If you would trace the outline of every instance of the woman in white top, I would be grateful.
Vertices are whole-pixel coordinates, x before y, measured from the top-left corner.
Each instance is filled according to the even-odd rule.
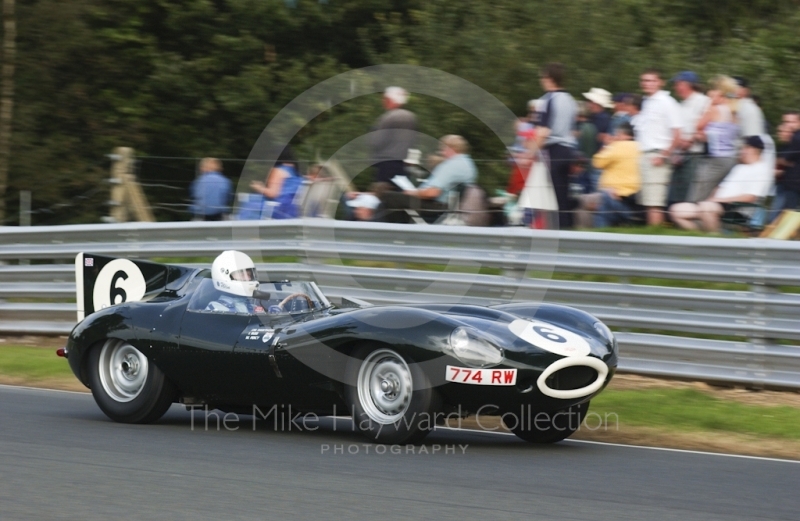
[[[688,201],[695,202],[706,200],[714,189],[736,164],[737,144],[740,133],[738,124],[735,118],[737,85],[734,79],[727,76],[717,76],[711,80],[708,93],[711,103],[706,113],[699,119],[695,140],[708,143],[708,155],[700,159],[693,179],[688,192]]]

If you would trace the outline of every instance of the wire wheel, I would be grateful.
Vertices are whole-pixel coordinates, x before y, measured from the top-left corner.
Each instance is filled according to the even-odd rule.
[[[357,389],[359,401],[366,415],[376,423],[384,425],[396,422],[402,418],[408,409],[411,402],[413,390],[413,382],[411,372],[407,364],[399,354],[389,349],[379,349],[369,354],[362,362],[357,377]]]
[[[112,339],[105,342],[101,350],[98,360],[98,372],[102,386],[107,395],[116,402],[125,403],[134,400],[142,391],[146,384],[149,368],[147,357],[131,345],[125,341]]]

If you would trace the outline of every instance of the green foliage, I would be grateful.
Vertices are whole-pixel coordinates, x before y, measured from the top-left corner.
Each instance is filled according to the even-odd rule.
[[[776,121],[781,110],[800,105],[800,43],[794,34],[800,20],[797,2],[722,0],[714,3],[683,0],[571,0],[555,3],[536,0],[526,2],[463,0],[457,4],[440,0],[294,0],[70,0],[18,0],[18,50],[13,142],[8,200],[10,216],[15,215],[19,190],[33,190],[34,224],[94,222],[107,213],[109,162],[103,157],[117,146],[133,146],[140,155],[162,156],[246,158],[267,123],[292,99],[323,80],[347,70],[377,64],[412,64],[440,69],[477,84],[519,114],[528,100],[541,95],[537,70],[548,61],[563,61],[568,67],[567,89],[577,96],[594,86],[614,91],[636,91],[638,72],[654,64],[668,74],[691,68],[707,78],[716,73],[742,74],[750,78],[770,120]],[[408,106],[419,115],[422,131],[434,137],[449,133],[464,134],[472,145],[475,158],[498,161],[480,164],[480,181],[489,191],[505,184],[508,169],[503,162],[503,142],[475,118],[441,100],[415,95]],[[330,154],[367,131],[381,111],[377,94],[349,101],[318,116],[294,140],[305,160]],[[185,203],[188,186],[195,174],[195,161],[152,160],[139,165],[141,178],[181,188],[146,187],[151,203]],[[225,172],[237,181],[243,163],[226,161]],[[161,211],[159,219],[187,218]]]

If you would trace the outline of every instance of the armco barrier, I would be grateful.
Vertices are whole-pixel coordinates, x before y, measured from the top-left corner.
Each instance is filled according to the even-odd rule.
[[[127,257],[207,259],[228,248],[240,249],[265,260],[282,260],[258,265],[263,277],[314,280],[333,298],[350,295],[378,304],[457,301],[489,304],[531,298],[572,305],[594,314],[618,332],[621,349],[621,369],[638,373],[771,387],[800,388],[800,348],[783,344],[800,342],[800,294],[791,291],[800,286],[800,243],[769,240],[648,236],[584,232],[535,231],[518,228],[481,228],[395,225],[317,220],[199,223],[141,223],[0,229],[0,283],[0,331],[7,333],[67,334],[75,322],[73,258],[79,250]],[[683,286],[714,282],[719,289],[664,286],[666,279]],[[589,281],[593,277],[605,277],[603,282]]]

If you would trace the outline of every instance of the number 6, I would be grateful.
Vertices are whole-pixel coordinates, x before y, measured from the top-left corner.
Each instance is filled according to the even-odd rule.
[[[536,326],[532,328],[537,334],[550,341],[558,343],[563,343],[567,342],[567,339],[553,332],[549,328],[542,326]]]

